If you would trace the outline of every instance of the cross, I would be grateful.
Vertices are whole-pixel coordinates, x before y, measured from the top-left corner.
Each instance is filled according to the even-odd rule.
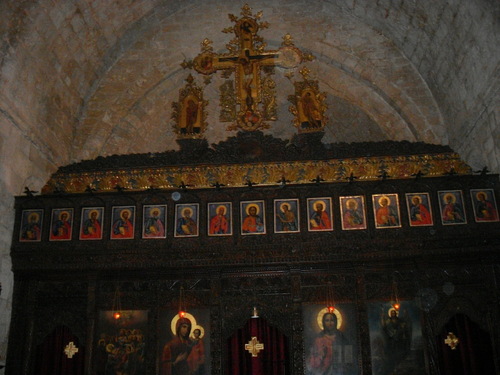
[[[257,338],[258,337],[252,337],[249,343],[245,344],[245,350],[252,354],[252,357],[257,357],[260,350],[264,350],[264,344],[260,343],[259,342]]]
[[[450,346],[451,350],[455,350],[459,343],[459,341],[458,337],[456,337],[454,333],[450,332],[449,331],[448,335],[444,341],[444,343]]]
[[[73,341],[72,341],[68,343],[68,345],[64,348],[64,352],[68,358],[70,359],[80,350],[75,346]]]
[[[262,102],[262,96],[260,72],[262,67],[269,66],[278,66],[286,68],[293,68],[305,60],[313,60],[312,55],[306,55],[294,46],[289,34],[285,35],[282,47],[277,50],[264,51],[265,44],[258,34],[259,28],[263,29],[268,27],[268,23],[258,22],[262,15],[262,11],[253,16],[250,8],[247,4],[242,8],[241,19],[229,13],[229,18],[235,25],[222,31],[226,33],[234,32],[236,36],[227,46],[229,53],[223,54],[214,54],[211,40],[205,39],[202,44],[202,51],[193,61],[193,66],[195,70],[204,75],[208,75],[220,70],[234,70],[236,77],[236,100],[240,107],[235,126],[244,130],[251,131],[266,127],[262,113],[257,106]]]

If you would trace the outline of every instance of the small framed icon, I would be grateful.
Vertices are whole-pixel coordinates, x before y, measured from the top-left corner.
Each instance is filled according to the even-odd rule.
[[[300,228],[299,207],[299,199],[275,199],[274,202],[274,229],[275,233],[295,233],[300,232]]]
[[[428,193],[406,193],[406,201],[408,210],[408,214],[410,226],[432,226],[433,222],[432,211],[430,201],[430,197]]]
[[[477,223],[492,222],[498,222],[499,220],[498,210],[493,189],[471,189],[471,199],[473,206],[475,220]]]
[[[165,228],[166,224],[167,205],[143,205],[143,217],[142,234],[142,238],[147,239],[159,239],[166,238],[166,232]]]
[[[213,203],[208,203],[207,207],[208,217],[208,236],[228,236],[232,235],[232,202],[215,202]]]
[[[49,240],[52,241],[67,241],[71,240],[72,236],[73,220],[73,208],[60,208],[52,210],[50,231]]]
[[[41,241],[42,226],[43,218],[43,209],[29,209],[27,210],[23,210],[21,216],[21,223],[19,241],[22,242],[36,242]]]
[[[377,229],[396,228],[401,227],[400,213],[399,206],[398,194],[394,193],[389,194],[376,194],[372,195],[375,221],[375,226]]]
[[[135,206],[116,206],[112,207],[111,230],[110,239],[134,239],[135,219]]]
[[[241,235],[258,235],[266,233],[265,216],[265,212],[264,201],[259,200],[257,201],[250,201],[240,202],[241,207],[240,211],[241,217]]]
[[[339,197],[339,200],[341,212],[341,216],[342,230],[362,230],[367,228],[366,217],[365,203],[364,196],[360,195],[361,196],[343,196]]]
[[[102,226],[104,215],[104,207],[86,207],[82,208],[80,229],[79,240],[98,240],[102,239]]]
[[[188,203],[186,204],[177,204],[175,208],[175,216],[176,220],[174,230],[174,237],[197,237],[199,234],[199,203]]]
[[[461,190],[448,190],[444,191],[438,191],[439,204],[440,208],[441,217],[441,221],[443,225],[455,225],[466,224],[467,222],[466,214],[464,208],[463,194]]]
[[[308,227],[309,231],[333,231],[332,201],[331,197],[321,197],[319,198],[308,198],[307,201]]]

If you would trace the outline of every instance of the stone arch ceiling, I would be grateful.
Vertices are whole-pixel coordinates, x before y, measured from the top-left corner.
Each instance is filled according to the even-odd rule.
[[[216,52],[224,52],[230,36],[220,31],[230,24],[227,13],[239,14],[243,3],[188,1],[47,1],[4,1],[0,6],[3,14],[8,14],[9,23],[2,23],[1,108],[55,167],[79,160],[117,153],[154,152],[176,148],[170,122],[171,102],[177,100],[178,90],[189,72],[180,67],[181,61],[195,57],[204,37],[211,38]],[[494,109],[498,99],[498,28],[498,2],[483,0],[423,1],[308,1],[272,1],[251,1],[253,12],[264,10],[263,20],[270,22],[270,28],[261,32],[270,48],[277,48],[284,33],[291,33],[298,47],[314,54],[318,58],[308,65],[319,80],[321,89],[328,94],[331,120],[325,141],[342,141],[394,139],[449,144],[472,164],[485,165],[493,159],[498,166],[498,139]],[[281,95],[278,99],[280,121],[269,131],[288,139],[293,133],[286,97],[293,87],[278,68],[275,76]],[[209,143],[231,136],[216,119],[219,76],[205,91],[210,102]],[[484,155],[484,149],[471,147],[470,138],[482,134],[494,141],[493,154]],[[346,113],[357,113],[357,121],[350,120]]]
[[[98,83],[86,104],[86,109],[75,138],[75,147],[83,157],[92,157],[99,153],[140,152],[146,145],[153,151],[163,151],[166,145],[175,148],[168,115],[170,110],[168,104],[177,99],[179,88],[188,74],[178,65],[188,56],[193,57],[199,53],[199,45],[209,30],[217,29],[209,36],[218,52],[223,52],[231,36],[221,33],[221,25],[230,25],[226,14],[220,12],[211,18],[198,18],[197,28],[181,38],[176,38],[193,13],[206,14],[211,12],[211,5],[201,4],[194,10],[190,7],[183,8],[172,14],[168,8],[136,32],[142,35],[124,51]],[[291,13],[284,18],[283,7],[265,7],[264,14],[271,27],[262,33],[270,48],[278,48],[283,35],[294,25],[295,33],[298,47],[312,52],[318,59],[308,67],[320,78],[320,87],[330,95],[342,98],[363,111],[377,124],[385,138],[393,139],[422,140],[438,144],[443,135],[442,122],[430,92],[414,68],[387,38],[349,17],[318,16],[317,12]],[[287,99],[293,88],[278,69],[276,80],[278,84],[279,123],[270,130],[285,138],[290,138],[293,133]],[[224,125],[217,121],[217,92],[213,88],[223,83],[215,77],[207,92],[210,102],[208,139],[214,141],[228,135]],[[147,131],[156,125],[165,125],[163,133]],[[327,133],[336,134],[336,128],[328,128]],[[364,134],[362,130],[353,128],[351,132]],[[318,1],[310,9],[322,7]],[[107,98],[113,98],[114,105],[110,106]],[[315,29],[309,26],[316,23]]]

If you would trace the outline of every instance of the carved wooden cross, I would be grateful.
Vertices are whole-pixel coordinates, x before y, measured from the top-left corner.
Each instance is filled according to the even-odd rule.
[[[293,68],[304,60],[312,60],[313,56],[304,54],[294,46],[289,34],[285,35],[281,48],[277,50],[264,51],[265,45],[262,38],[257,34],[260,28],[268,28],[268,23],[258,22],[263,12],[252,15],[250,6],[246,5],[242,8],[241,19],[229,13],[230,20],[236,24],[222,31],[226,33],[234,32],[236,36],[227,46],[229,53],[219,55],[214,53],[210,40],[205,39],[202,44],[202,51],[193,61],[193,66],[198,72],[206,75],[211,74],[219,70],[234,70],[236,74],[236,98],[240,108],[237,117],[237,127],[246,130],[256,130],[262,127],[267,127],[263,122],[264,118],[258,107],[262,100],[260,71],[263,66],[280,66],[286,68]]]
[[[68,345],[64,348],[64,352],[68,358],[70,359],[80,350],[75,346],[73,341],[72,341],[68,343]]]
[[[252,354],[252,357],[257,357],[259,352],[262,350],[264,350],[264,344],[263,344],[258,341],[257,337],[252,337],[249,343],[245,344],[245,350]]]

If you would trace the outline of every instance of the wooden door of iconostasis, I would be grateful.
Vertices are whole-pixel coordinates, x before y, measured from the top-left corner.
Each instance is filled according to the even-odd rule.
[[[84,351],[84,347],[80,342],[79,338],[71,332],[69,328],[65,326],[58,326],[36,347],[35,362],[33,373],[37,375],[82,375],[84,372],[84,362],[85,358]]]
[[[276,328],[269,325],[267,321],[262,317],[252,317],[246,322],[244,326],[235,330],[231,336],[227,341],[227,346],[228,360],[225,375],[282,375],[290,373],[289,365],[288,361],[290,357],[289,352],[289,345],[288,338]]]
[[[443,375],[475,375],[498,374],[500,369],[495,369],[492,342],[490,335],[477,324],[464,314],[456,314],[445,324],[436,340],[438,349],[440,373]]]

